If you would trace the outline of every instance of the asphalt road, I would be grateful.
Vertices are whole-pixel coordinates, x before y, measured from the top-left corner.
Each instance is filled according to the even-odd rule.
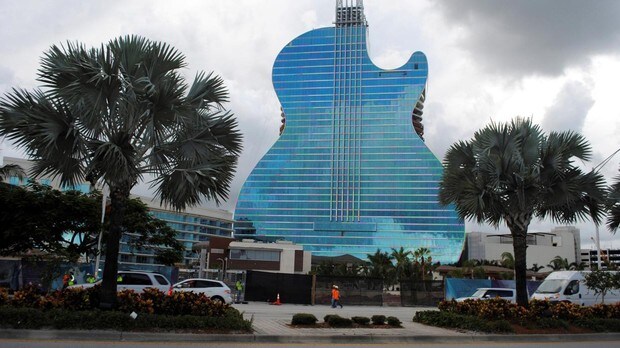
[[[159,342],[113,342],[91,341],[65,341],[43,340],[39,341],[19,340],[10,340],[0,339],[0,348],[8,347],[15,348],[43,348],[47,347],[54,348],[61,348],[65,347],[76,348],[109,348],[152,347],[180,348],[185,347],[197,347],[230,348],[237,347],[241,348],[254,347],[298,347],[300,348],[311,347],[400,347],[433,348],[473,347],[496,348],[515,348],[530,347],[553,348],[573,348],[596,347],[620,347],[620,341],[594,342],[538,342],[516,343],[496,342],[456,343],[447,344],[439,343],[423,343],[419,344],[405,343],[387,344],[383,343],[379,344],[327,344],[323,343],[319,344],[261,343],[249,343],[245,344],[235,343],[221,343]]]

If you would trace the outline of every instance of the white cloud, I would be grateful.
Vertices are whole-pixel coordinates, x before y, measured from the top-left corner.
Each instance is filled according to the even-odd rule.
[[[380,67],[394,68],[402,65],[414,51],[424,51],[429,61],[429,87],[424,116],[426,142],[440,160],[450,144],[460,139],[466,139],[491,120],[504,121],[516,116],[532,116],[536,122],[555,128],[558,114],[568,114],[592,144],[596,164],[620,147],[620,111],[617,94],[620,89],[620,28],[617,24],[618,1],[599,0],[595,2],[530,0],[526,1],[392,1],[366,0],[365,4],[370,33],[369,54]],[[36,72],[42,52],[51,45],[76,40],[93,47],[121,35],[136,34],[171,44],[186,55],[188,67],[183,74],[192,79],[198,70],[213,71],[223,77],[231,93],[231,102],[227,105],[236,115],[245,138],[244,149],[228,203],[222,207],[232,210],[241,185],[257,161],[277,139],[280,119],[279,104],[271,82],[271,69],[277,53],[292,39],[311,29],[333,25],[335,0],[205,1],[185,1],[178,3],[163,0],[103,1],[68,0],[49,2],[24,0],[4,3],[0,16],[0,94],[12,87],[33,88],[36,84]],[[616,175],[620,160],[619,156],[603,169],[606,176]],[[531,227],[536,230],[548,230],[555,224],[536,221]],[[21,154],[4,141],[1,155]],[[582,235],[587,240],[593,232],[592,224],[582,224]],[[612,239],[609,233],[601,229],[601,237]],[[467,224],[467,230],[478,229],[474,224]]]

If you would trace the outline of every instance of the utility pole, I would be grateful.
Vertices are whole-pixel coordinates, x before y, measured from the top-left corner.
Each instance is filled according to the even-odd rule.
[[[601,270],[602,268],[602,262],[601,253],[600,242],[599,227],[597,222],[595,222],[595,228],[597,255],[597,261],[598,269]],[[593,171],[597,172],[607,164],[611,159],[613,157],[619,152],[620,152],[620,148],[619,148],[595,167],[593,167]]]

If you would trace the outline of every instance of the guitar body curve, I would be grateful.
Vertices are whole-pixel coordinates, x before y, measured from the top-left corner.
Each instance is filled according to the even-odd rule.
[[[454,207],[439,205],[437,193],[443,168],[440,162],[427,147],[412,123],[412,114],[421,116],[425,95],[428,67],[425,55],[416,51],[402,67],[392,70],[382,70],[373,64],[366,51],[366,26],[345,26],[315,29],[294,39],[278,54],[273,67],[273,84],[282,107],[286,122],[281,136],[254,168],[242,188],[235,211],[235,236],[242,238],[261,236],[267,239],[285,239],[302,245],[314,255],[329,256],[348,254],[364,259],[377,250],[391,252],[391,248],[413,250],[423,247],[430,250],[434,261],[448,263],[457,262],[462,249],[464,237],[464,223],[458,217]]]

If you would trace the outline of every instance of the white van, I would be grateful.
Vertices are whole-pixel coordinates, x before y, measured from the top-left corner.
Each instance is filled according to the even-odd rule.
[[[589,289],[585,283],[584,273],[589,273],[589,271],[557,271],[549,274],[533,295],[531,299],[542,300],[547,300],[555,302],[565,301],[586,306],[591,306],[598,303],[602,303],[602,296],[595,294],[594,290]],[[607,292],[605,296],[605,304],[620,302],[620,289],[614,289]]]

